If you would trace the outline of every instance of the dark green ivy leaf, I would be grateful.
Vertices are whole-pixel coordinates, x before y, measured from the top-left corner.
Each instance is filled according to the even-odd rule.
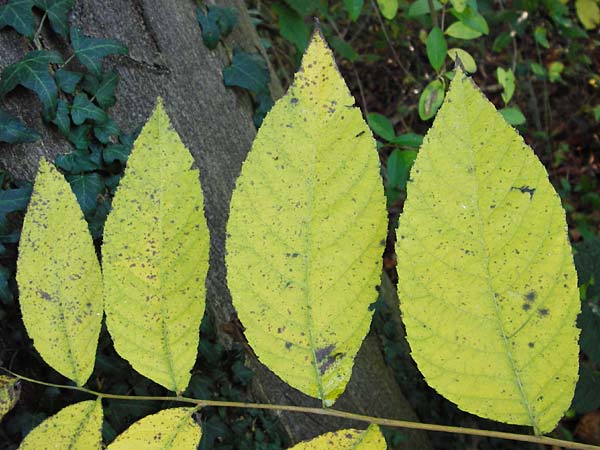
[[[99,83],[93,95],[94,95],[97,102],[102,108],[108,108],[114,105],[116,101],[114,93],[119,80],[119,76],[115,71],[110,71],[103,74]]]
[[[272,107],[274,103],[269,91],[261,91],[256,97],[257,105],[254,112],[253,121],[257,129],[261,126],[263,120],[266,115]]]
[[[600,236],[575,245],[576,253],[574,259],[577,271],[580,286],[588,284],[587,293],[587,298],[599,300],[600,294]],[[600,350],[600,342],[599,347]]]
[[[9,0],[7,4],[0,6],[0,29],[9,26],[16,30],[18,33],[31,39],[34,37],[36,26],[36,22],[32,10],[33,4],[32,0]]]
[[[92,160],[92,155],[86,150],[75,150],[67,154],[57,156],[55,160],[56,166],[68,173],[73,174],[78,174],[84,172],[88,172],[96,170],[99,168],[99,164]]]
[[[91,126],[89,124],[85,124],[76,127],[71,130],[68,137],[69,141],[78,149],[83,150],[87,149],[90,143],[90,139],[89,134]]]
[[[97,123],[101,123],[107,121],[107,114],[100,108],[92,103],[85,93],[78,93],[71,107],[71,115],[74,125],[80,125],[87,119]]]
[[[103,158],[105,163],[110,164],[116,161],[118,161],[122,163],[126,162],[132,148],[122,144],[114,144],[106,147],[103,152]]]
[[[270,79],[269,71],[266,63],[262,57],[256,53],[249,53],[235,48],[231,65],[223,69],[223,80],[225,85],[229,87],[240,87],[248,90],[256,94],[268,90]]]
[[[578,413],[581,414],[595,410],[600,406],[600,372],[594,370],[586,364],[581,364],[580,367],[579,379],[577,383],[575,392],[571,407],[573,409]]]
[[[56,116],[50,121],[57,126],[62,135],[68,137],[70,132],[70,126],[71,122],[69,114],[69,107],[67,103],[63,99],[59,99],[57,109]]]
[[[202,35],[205,46],[210,49],[216,48],[219,40],[229,35],[233,29],[237,22],[237,15],[235,9],[215,6],[208,6],[206,14],[201,8],[197,8],[196,13],[197,19],[201,28]]]
[[[34,5],[45,11],[50,22],[52,29],[57,33],[65,37],[67,36],[69,29],[68,17],[70,10],[75,6],[75,0],[34,0]]]
[[[101,143],[106,144],[110,142],[110,137],[118,135],[120,131],[118,127],[114,121],[108,116],[107,120],[99,124],[94,127],[94,135]]]
[[[77,59],[93,74],[99,76],[101,72],[101,66],[103,57],[114,54],[127,54],[127,47],[115,40],[109,39],[91,38],[83,35],[78,28],[71,28],[70,35],[71,44],[75,52]]]
[[[74,94],[77,85],[84,75],[81,73],[70,71],[62,68],[55,72],[55,79],[59,89],[64,92],[70,94]]]
[[[96,208],[98,198],[104,189],[104,183],[99,173],[88,173],[86,174],[68,175],[67,177],[72,189],[75,194],[83,212],[87,215],[93,213]]]
[[[62,63],[62,58],[57,52],[41,50],[35,50],[28,53],[24,59],[5,68],[2,72],[0,82],[0,96],[3,96],[15,88],[19,84],[35,92],[44,106],[46,114],[52,118],[56,109],[57,97],[57,87],[54,80],[48,71],[48,63]]]
[[[39,133],[27,127],[19,120],[4,111],[0,110],[0,141],[15,144],[13,143],[33,142],[37,140],[41,137]]]
[[[29,202],[32,190],[31,186],[29,186],[20,188],[4,190],[0,190],[0,220],[4,220],[8,213],[25,210]]]

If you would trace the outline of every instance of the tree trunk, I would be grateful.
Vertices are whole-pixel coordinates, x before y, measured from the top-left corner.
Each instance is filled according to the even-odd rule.
[[[222,68],[230,64],[230,55],[234,47],[263,52],[242,0],[222,0],[216,3],[237,8],[239,21],[232,34],[215,50],[209,50],[203,44],[195,13],[195,2],[191,0],[79,0],[71,16],[71,23],[90,36],[116,39],[127,45],[130,54],[109,59],[120,76],[116,103],[110,114],[123,131],[131,131],[145,122],[159,96],[163,97],[174,126],[193,155],[200,169],[205,198],[205,209],[211,236],[210,269],[207,282],[207,303],[221,329],[231,331],[232,327],[239,327],[226,283],[225,252],[225,232],[231,195],[243,161],[251,146],[256,131],[252,121],[252,106],[249,96],[224,87],[222,79]],[[411,420],[416,418],[385,364],[376,338],[369,335],[360,351],[349,387],[335,406],[340,409],[384,417]],[[17,178],[33,179],[39,158],[43,155],[52,160],[57,154],[70,152],[70,146],[53,127],[48,127],[40,118],[40,104],[30,92],[20,88],[8,95],[2,107],[42,134],[42,139],[36,143],[14,145],[0,144],[0,165]],[[249,364],[255,374],[250,397],[258,402],[312,405],[317,403],[289,387],[249,355]],[[280,420],[294,442],[348,425],[365,426],[327,418],[288,413],[279,413]],[[19,60],[30,50],[25,40],[12,31],[6,29],[0,33],[1,68]],[[426,449],[431,448],[424,433],[406,431],[408,437],[399,448]],[[44,35],[41,41],[44,48],[62,50],[65,44],[54,36]],[[281,96],[281,87],[274,81],[272,90],[275,97]],[[226,333],[221,333],[226,343],[229,338]]]

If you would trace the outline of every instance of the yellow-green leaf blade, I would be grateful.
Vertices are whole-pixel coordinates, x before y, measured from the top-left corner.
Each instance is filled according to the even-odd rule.
[[[20,396],[20,386],[18,383],[18,379],[16,378],[0,375],[0,420],[11,410],[18,401]]]
[[[458,68],[443,106],[425,140],[411,174],[407,200],[397,233],[398,285],[402,311],[413,356],[429,384],[464,410],[499,421],[533,426],[537,433],[551,431],[570,404],[578,372],[578,331],[575,322],[580,306],[573,260],[566,232],[565,216],[558,196],[549,182],[544,167],[518,134],[502,119],[493,106]]]
[[[335,432],[326,433],[311,440],[302,442],[294,446],[289,450],[327,450],[331,449],[342,450],[386,450],[387,446],[386,442],[378,426],[376,425],[371,425],[366,430],[350,429],[339,430]]]
[[[130,450],[134,449],[155,450],[196,450],[201,438],[201,430],[199,425],[193,420],[192,415],[196,408],[182,408],[167,409],[143,418],[132,425],[120,435],[108,446],[107,450]]]
[[[368,306],[375,300],[381,267],[382,241],[385,237],[387,219],[382,185],[379,174],[379,162],[373,138],[335,65],[332,54],[318,31],[313,36],[293,85],[266,117],[245,163],[232,198],[227,245],[228,280],[235,308],[246,329],[246,337],[260,360],[287,383],[307,394],[331,404],[343,391],[351,374],[354,358],[368,330],[372,314]]]
[[[19,450],[100,450],[102,446],[102,426],[103,414],[100,400],[94,401],[90,400],[78,403],[64,408],[54,415],[45,420],[28,434],[20,445]]]
[[[200,323],[204,312],[205,300],[205,280],[208,267],[209,234],[203,211],[203,197],[197,170],[192,168],[194,160],[171,125],[159,98],[157,106],[134,144],[125,173],[114,198],[112,211],[107,219],[102,250],[107,325],[118,353],[130,362],[138,372],[169,389],[178,392],[185,390],[190,378],[190,371],[196,359]]]
[[[24,221],[19,248],[17,278],[22,315],[29,336],[33,339],[35,348],[47,363],[60,373],[81,386],[86,382],[93,370],[98,339],[102,318],[102,283],[100,267],[88,227],[75,196],[66,179],[50,164],[42,158],[34,185],[32,195]]]

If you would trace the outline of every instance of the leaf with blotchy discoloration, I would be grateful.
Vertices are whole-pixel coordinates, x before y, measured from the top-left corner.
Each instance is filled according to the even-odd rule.
[[[192,413],[197,409],[181,407],[177,408],[166,409],[143,418],[132,425],[120,435],[108,446],[107,450],[131,450],[135,449],[154,450],[196,450],[201,438],[201,427],[192,419]]]
[[[429,384],[464,410],[487,418],[534,427],[536,433],[551,431],[570,404],[578,372],[578,330],[575,325],[580,303],[572,254],[566,231],[565,213],[541,163],[515,130],[507,124],[493,106],[458,67],[443,105],[425,139],[411,172],[406,201],[397,233],[398,286],[402,312],[413,357]]]
[[[288,450],[327,450],[331,449],[342,450],[386,450],[387,446],[386,442],[378,426],[372,425],[365,430],[351,429],[345,429],[323,434],[309,441],[301,442]]]
[[[20,386],[18,383],[18,379],[16,378],[0,375],[0,420],[12,409],[17,402],[20,396]]]
[[[100,267],[89,230],[75,196],[66,180],[51,164],[42,158],[24,223],[19,248],[17,277],[23,321],[35,347],[47,363],[59,372],[81,386],[87,381],[93,369],[97,344],[102,318],[102,283]]]
[[[45,420],[28,434],[20,445],[19,450],[100,450],[102,446],[102,427],[103,413],[100,399],[77,403],[64,408],[54,415]]]
[[[246,337],[259,359],[288,384],[330,406],[344,390],[352,372],[354,358],[369,328],[372,314],[368,306],[376,300],[376,286],[380,281],[382,245],[386,235],[387,216],[375,142],[336,66],[332,54],[320,32],[315,32],[292,86],[266,117],[242,170],[232,197],[227,246],[228,280],[235,308],[246,329]]]
[[[199,339],[199,328],[205,306],[205,280],[208,268],[209,235],[203,209],[203,197],[197,169],[192,168],[194,160],[171,125],[160,98],[157,106],[138,137],[128,160],[126,170],[112,203],[113,209],[106,221],[102,251],[105,294],[106,323],[118,353],[143,375],[173,391],[182,392],[189,382],[191,369],[195,362]]]

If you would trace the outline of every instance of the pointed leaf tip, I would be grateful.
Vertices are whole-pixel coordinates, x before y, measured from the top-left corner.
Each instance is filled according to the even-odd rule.
[[[317,29],[302,59],[301,67],[286,95],[280,99],[266,117],[243,167],[232,197],[228,231],[227,252],[228,282],[236,310],[246,329],[246,337],[260,360],[292,387],[321,400],[327,406],[332,404],[344,390],[352,372],[353,361],[368,330],[372,315],[369,306],[376,298],[374,287],[378,284],[381,271],[382,240],[386,237],[387,216],[375,141],[335,64],[332,52]]]
[[[458,68],[443,105],[425,139],[411,172],[412,183],[408,185],[406,202],[397,233],[398,286],[403,317],[413,356],[429,384],[464,410],[491,419],[534,427],[536,434],[551,431],[570,404],[578,373],[578,330],[575,325],[580,303],[572,254],[566,231],[565,212],[542,164],[514,129],[508,125],[472,81]]]

